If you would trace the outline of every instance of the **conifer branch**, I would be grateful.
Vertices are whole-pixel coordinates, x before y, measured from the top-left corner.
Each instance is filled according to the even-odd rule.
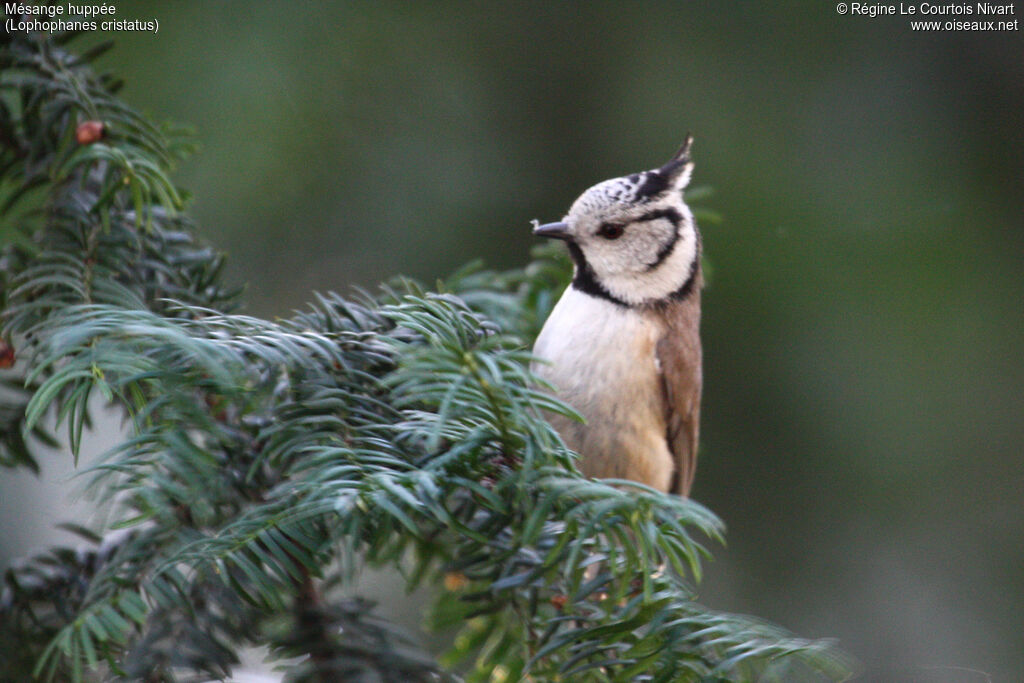
[[[99,677],[154,681],[228,677],[241,645],[268,645],[293,681],[382,679],[392,681],[483,680],[663,681],[843,679],[848,663],[829,643],[801,640],[751,618],[716,613],[693,602],[704,549],[697,538],[720,539],[722,523],[705,507],[626,482],[587,481],[543,414],[574,412],[550,397],[531,375],[525,342],[537,332],[567,274],[564,262],[542,250],[525,270],[494,274],[468,267],[432,293],[406,281],[356,299],[327,294],[289,320],[267,321],[234,313],[239,294],[222,284],[223,255],[199,241],[185,212],[185,196],[169,178],[183,145],[169,127],[156,127],[116,98],[117,80],[91,71],[92,54],[76,56],[64,47],[70,36],[9,34],[0,47],[0,74],[1,339],[14,356],[0,392],[0,466],[38,469],[35,443],[55,441],[49,425],[65,427],[74,454],[88,435],[94,393],[122,413],[128,435],[86,471],[96,493],[113,505],[111,529],[81,530],[91,550],[55,549],[6,572],[0,614],[0,675],[81,681]],[[437,661],[381,619],[355,594],[351,579],[362,565],[408,569],[408,584],[440,587],[433,622],[460,628],[451,651]]]

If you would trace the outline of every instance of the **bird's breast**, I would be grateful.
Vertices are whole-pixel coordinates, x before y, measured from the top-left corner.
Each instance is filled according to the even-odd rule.
[[[547,363],[537,365],[541,375],[556,381],[556,386],[576,386],[593,388],[610,384],[620,391],[636,385],[647,385],[656,380],[655,346],[662,331],[661,327],[650,313],[626,307],[568,288],[556,305],[541,331],[534,348],[534,354]]]
[[[583,470],[592,476],[612,477],[628,475],[629,462],[638,458],[668,458],[665,443],[665,416],[660,374],[656,358],[656,344],[663,332],[663,324],[651,312],[627,308],[569,288],[555,306],[535,344],[534,353],[540,361],[534,364],[534,372],[551,383],[560,399],[574,407],[586,420],[585,426],[557,418],[552,421],[568,445],[583,455]]]

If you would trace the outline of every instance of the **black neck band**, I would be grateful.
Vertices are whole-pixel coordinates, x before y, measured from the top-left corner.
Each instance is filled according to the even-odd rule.
[[[695,233],[697,241],[697,250],[688,270],[686,279],[679,288],[669,294],[661,300],[636,304],[631,304],[615,296],[597,280],[596,276],[578,244],[571,241],[567,243],[570,255],[576,267],[571,287],[585,294],[608,301],[621,307],[638,309],[656,307],[670,302],[686,299],[693,293],[698,277],[700,262],[700,244],[699,233]]]

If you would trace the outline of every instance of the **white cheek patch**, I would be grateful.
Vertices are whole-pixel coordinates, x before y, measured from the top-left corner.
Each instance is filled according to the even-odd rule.
[[[697,257],[696,240],[691,238],[684,240],[680,239],[672,253],[659,267],[649,272],[616,274],[602,278],[601,282],[613,296],[627,303],[636,305],[664,299],[682,287],[690,275],[692,265]]]
[[[634,268],[638,271],[650,271],[659,266],[668,258],[681,241],[685,240],[687,233],[687,226],[682,224],[677,227],[673,222],[665,218],[659,218],[639,225],[643,239],[639,241]]]
[[[636,305],[664,299],[681,288],[693,271],[694,262],[699,257],[696,231],[691,216],[686,212],[679,228],[681,232],[672,249],[662,262],[652,269],[646,267],[656,257],[657,249],[634,262],[639,268],[618,271],[609,269],[602,272],[595,267],[600,283],[616,298],[629,304]]]
[[[604,279],[613,274],[640,273],[650,270],[656,265],[660,265],[662,248],[668,245],[673,246],[676,241],[676,226],[668,219],[657,219],[650,221],[636,221],[629,217],[614,219],[618,222],[630,224],[621,238],[612,240],[597,236],[590,237],[583,248],[587,259],[600,278]]]

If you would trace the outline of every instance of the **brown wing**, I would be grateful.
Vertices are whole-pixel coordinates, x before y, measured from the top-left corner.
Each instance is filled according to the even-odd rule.
[[[666,412],[667,441],[675,463],[675,470],[669,491],[685,497],[689,495],[696,469],[702,380],[702,351],[699,333],[700,315],[700,291],[698,286],[686,300],[671,304],[665,311],[667,322],[666,334],[658,341],[656,351],[661,370]]]

